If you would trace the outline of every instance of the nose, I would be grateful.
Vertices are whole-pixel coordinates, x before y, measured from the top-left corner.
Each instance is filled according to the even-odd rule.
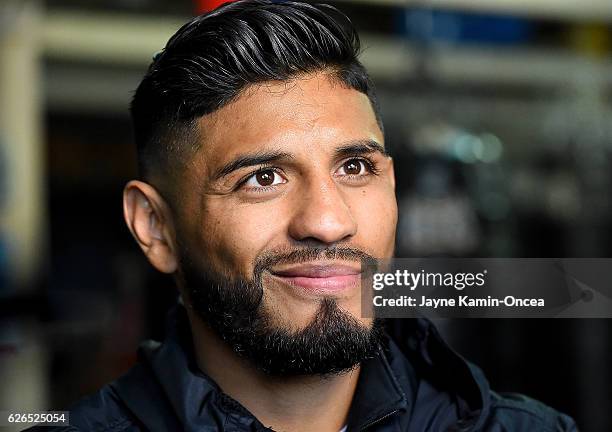
[[[357,224],[353,217],[350,207],[335,183],[332,179],[326,179],[305,187],[295,199],[295,209],[289,227],[289,235],[296,241],[310,241],[329,245],[346,240],[355,235],[357,231]]]

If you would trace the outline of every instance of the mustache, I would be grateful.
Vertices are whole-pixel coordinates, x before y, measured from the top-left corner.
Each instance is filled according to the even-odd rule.
[[[264,252],[256,259],[253,273],[256,279],[260,277],[264,271],[268,270],[274,266],[281,264],[295,264],[318,260],[335,260],[360,261],[364,264],[373,265],[376,263],[376,259],[371,255],[360,249],[352,247],[345,247],[336,246],[332,247],[308,247],[296,249]]]
[[[263,276],[264,272],[280,264],[296,264],[311,261],[335,260],[360,261],[363,269],[373,265],[377,266],[375,258],[359,248],[349,247],[331,246],[333,247],[304,247],[298,248],[272,249],[259,254],[254,261],[255,265],[249,277],[228,272],[220,272],[206,266],[201,260],[197,260],[186,248],[180,249],[180,256],[181,266],[178,274],[183,286],[188,290],[186,294],[192,303],[196,304],[204,319],[215,321],[232,328],[244,327],[249,328],[258,325],[265,325],[266,317],[257,312],[261,309],[264,295]],[[220,303],[232,305],[232,313],[228,314],[218,307]]]

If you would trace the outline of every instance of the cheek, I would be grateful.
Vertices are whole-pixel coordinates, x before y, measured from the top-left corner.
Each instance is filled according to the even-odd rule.
[[[219,203],[218,207],[210,205],[204,215],[199,237],[210,262],[216,269],[226,273],[248,276],[252,274],[254,260],[269,244],[277,236],[278,224],[270,214],[276,214],[264,205],[229,205],[225,203]]]
[[[367,248],[375,257],[380,258],[391,257],[393,253],[397,220],[397,207],[395,195],[392,189],[386,188],[377,188],[375,189],[362,189],[352,198],[351,209],[354,217],[358,225],[357,242]]]

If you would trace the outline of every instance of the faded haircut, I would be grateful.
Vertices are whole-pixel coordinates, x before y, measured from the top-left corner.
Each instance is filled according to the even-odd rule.
[[[136,91],[131,104],[131,110],[138,155],[139,172],[142,179],[149,180],[154,176],[169,181],[181,162],[198,147],[199,139],[198,118],[214,112],[237,98],[243,90],[254,84],[272,81],[287,81],[306,74],[324,72],[342,85],[366,94],[370,101],[382,131],[382,124],[373,86],[365,69],[358,59],[360,44],[358,35],[349,18],[330,5],[262,0],[240,0],[220,7],[209,13],[197,16],[180,28],[171,38],[163,50],[156,55]]]

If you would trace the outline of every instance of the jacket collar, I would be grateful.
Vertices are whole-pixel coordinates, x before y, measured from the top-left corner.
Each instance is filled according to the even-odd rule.
[[[353,431],[362,430],[381,421],[386,418],[401,411],[408,411],[413,405],[413,401],[417,385],[416,377],[411,368],[402,370],[405,375],[399,377],[389,361],[390,348],[388,344],[392,341],[388,341],[380,348],[378,354],[373,358],[362,363],[357,387],[348,417],[348,430]],[[400,382],[404,377],[408,377],[409,385]]]
[[[195,358],[188,319],[183,305],[178,304],[169,312],[166,327],[166,338],[163,344],[150,345],[142,344],[139,350],[139,359],[149,365],[166,395],[168,400],[185,431],[220,431],[230,429],[254,431],[265,430],[262,424],[241,405],[223,392],[211,378],[199,370]]]
[[[483,373],[478,367],[468,361],[450,347],[442,338],[434,324],[427,319],[421,319],[391,320],[387,321],[387,331],[392,339],[397,343],[401,352],[414,367],[418,376],[427,376],[437,388],[445,389],[455,395],[458,404],[459,430],[477,430],[482,427],[490,411],[490,388],[488,382]]]
[[[419,375],[424,374],[439,382],[440,388],[450,389],[465,403],[460,406],[460,416],[465,425],[472,427],[482,425],[489,409],[488,401],[489,387],[480,370],[463,359],[445,343],[432,323],[423,319],[412,320],[390,321],[388,331],[391,336],[380,349],[378,355],[362,364],[359,381],[349,415],[349,430],[360,430],[399,412],[404,412],[411,417],[415,404]],[[213,380],[198,369],[195,359],[189,324],[183,305],[177,305],[169,313],[167,324],[167,337],[163,344],[145,343],[138,352],[142,362],[148,363],[185,430],[225,430],[232,424],[236,430],[267,430],[248,410],[223,392]]]

